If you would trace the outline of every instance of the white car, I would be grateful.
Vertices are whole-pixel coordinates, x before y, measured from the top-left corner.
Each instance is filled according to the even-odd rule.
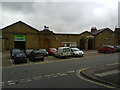
[[[59,47],[57,52],[55,53],[55,57],[61,57],[59,58],[66,57],[72,56],[71,55],[71,51],[70,47]]]
[[[77,48],[71,48],[71,56],[79,57],[83,57],[84,56],[84,52],[81,50]]]

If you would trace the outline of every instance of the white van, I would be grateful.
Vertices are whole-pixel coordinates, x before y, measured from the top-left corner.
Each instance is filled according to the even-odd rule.
[[[57,52],[55,53],[55,57],[62,57],[60,58],[64,57],[68,57],[71,56],[71,51],[70,47],[59,47]]]

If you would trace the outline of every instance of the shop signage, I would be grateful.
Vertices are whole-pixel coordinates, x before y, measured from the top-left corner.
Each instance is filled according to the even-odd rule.
[[[25,37],[26,39],[25,35],[15,35],[14,37],[14,41],[25,41]]]

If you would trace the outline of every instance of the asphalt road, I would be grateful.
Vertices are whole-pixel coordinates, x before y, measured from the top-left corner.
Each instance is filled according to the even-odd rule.
[[[78,69],[82,69],[83,68],[97,66],[109,64],[116,63],[118,63],[118,54],[116,53],[114,54],[104,54],[106,55],[92,57],[80,59],[68,60],[64,61],[66,60],[56,62],[46,63],[41,63],[29,64],[16,66],[4,68],[2,68],[2,78],[3,88],[107,88],[103,86],[102,86],[92,83],[89,82],[78,77],[77,78],[76,72]]]

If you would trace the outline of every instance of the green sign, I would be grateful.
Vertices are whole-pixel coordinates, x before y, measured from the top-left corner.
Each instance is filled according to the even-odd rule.
[[[15,35],[14,37],[14,41],[25,41],[25,37],[26,39],[25,35]]]

